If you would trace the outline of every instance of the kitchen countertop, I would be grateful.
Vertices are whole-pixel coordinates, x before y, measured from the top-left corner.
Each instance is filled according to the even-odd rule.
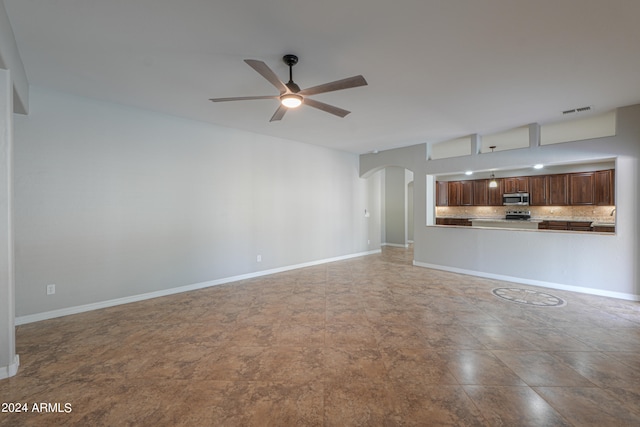
[[[570,222],[590,222],[599,221],[595,219],[587,217],[555,217],[547,218],[549,217],[545,218],[537,218],[535,219],[540,219],[542,221],[549,221]]]
[[[515,219],[493,218],[470,218],[473,227],[507,228],[510,229],[522,229],[537,230],[538,228],[538,224],[542,221],[536,220],[523,220]]]
[[[534,218],[526,220],[512,219],[506,219],[502,217],[498,218],[469,218],[470,221],[475,222],[473,221],[480,222],[497,222],[520,223],[539,223],[545,220],[540,219],[536,219]]]
[[[527,220],[509,219],[505,219],[503,216],[499,217],[481,217],[475,218],[454,216],[442,216],[436,218],[443,218],[464,219],[469,221],[473,227],[482,228],[515,229],[513,230],[550,232],[569,233],[603,234],[612,235],[611,231],[605,233],[602,229],[598,232],[593,231],[563,230],[555,230],[539,229],[539,224],[545,221],[574,222],[580,222],[587,223],[592,227],[611,227],[616,228],[615,222],[591,218],[543,218],[535,217]]]
[[[602,226],[615,226],[616,224],[614,220],[610,221],[606,221],[606,220],[582,217],[558,217],[548,218],[533,217],[528,220],[523,220],[511,219],[507,220],[504,216],[498,217],[480,217],[476,218],[470,217],[455,217],[443,216],[439,218],[466,219],[470,221],[500,221],[504,222],[509,221],[522,222],[520,221],[531,222],[536,222],[538,223],[546,221],[573,222],[588,222],[593,225]]]

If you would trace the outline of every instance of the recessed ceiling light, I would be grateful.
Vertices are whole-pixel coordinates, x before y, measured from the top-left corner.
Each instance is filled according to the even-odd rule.
[[[542,164],[537,164],[533,166],[535,170],[536,169],[541,169],[545,166]]]
[[[473,171],[466,171],[465,174],[466,175],[468,176],[473,174]]]

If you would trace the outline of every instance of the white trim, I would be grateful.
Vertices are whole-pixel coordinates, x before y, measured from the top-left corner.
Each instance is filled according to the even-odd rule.
[[[219,285],[253,278],[287,271],[302,268],[374,254],[381,253],[380,249],[352,254],[287,266],[209,281],[146,293],[88,304],[17,317],[15,319],[15,325],[21,325],[54,318],[110,307],[134,302],[191,291]]]
[[[383,243],[382,246],[387,246],[403,248],[408,248],[409,246],[409,244],[399,244],[387,243]]]
[[[4,366],[0,367],[0,380],[14,376],[17,374],[19,366],[19,355],[15,355],[14,360],[14,362],[7,366]]]
[[[421,267],[447,271],[462,274],[486,278],[506,281],[554,289],[583,293],[620,299],[634,301],[640,301],[640,295],[624,293],[599,289],[583,287],[543,281],[510,276],[457,268],[420,262],[414,260],[413,265]]]

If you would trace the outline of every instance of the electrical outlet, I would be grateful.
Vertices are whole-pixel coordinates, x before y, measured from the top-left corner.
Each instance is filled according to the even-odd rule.
[[[55,286],[57,285],[53,284],[50,284],[46,286],[46,289],[47,295],[51,295],[55,294],[56,291]]]
[[[261,255],[257,255],[257,262],[261,262],[262,261],[262,257]]]

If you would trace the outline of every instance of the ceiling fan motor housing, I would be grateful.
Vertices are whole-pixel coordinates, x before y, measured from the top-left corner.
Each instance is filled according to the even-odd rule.
[[[300,88],[297,84],[292,81],[289,81],[289,82],[285,84],[290,91],[294,93],[298,93],[301,89]]]

